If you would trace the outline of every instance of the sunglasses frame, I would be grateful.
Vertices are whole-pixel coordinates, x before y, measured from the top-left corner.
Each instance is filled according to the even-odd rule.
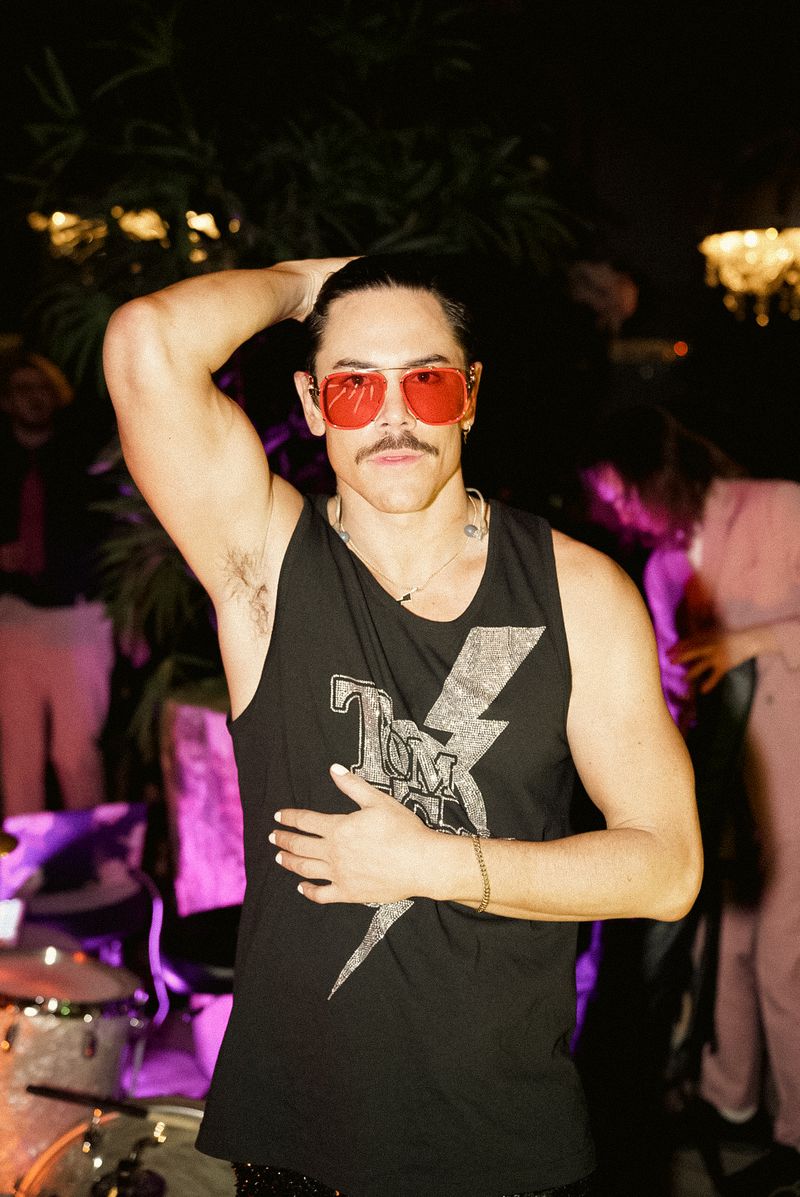
[[[385,403],[388,386],[386,374],[391,371],[403,370],[399,382],[405,404],[417,420],[432,427],[443,427],[458,423],[465,415],[469,407],[470,398],[476,381],[475,364],[471,363],[466,373],[458,367],[433,365],[429,366],[372,368],[363,370],[337,371],[323,377],[319,384],[312,373],[307,373],[311,395],[325,424],[337,430],[356,431],[369,425],[377,418]],[[322,393],[326,383],[338,376],[347,374],[379,375],[383,378],[385,386],[382,401],[375,414],[362,424],[354,425],[343,425],[335,423],[326,412],[322,400]],[[463,402],[459,414],[454,418],[433,424],[422,419],[409,401],[403,382],[409,375],[426,371],[459,375],[463,385]]]

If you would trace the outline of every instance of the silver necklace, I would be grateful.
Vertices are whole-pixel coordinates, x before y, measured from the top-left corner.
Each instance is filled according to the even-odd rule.
[[[432,580],[461,555],[466,547],[466,539],[460,546],[457,551],[435,570],[420,584],[408,587],[402,586],[361,553],[341,523],[341,496],[337,493],[335,497],[334,526],[338,535],[343,542],[367,567],[389,583],[393,589],[402,591],[396,602],[402,605],[411,602],[413,595],[425,589]],[[482,539],[488,531],[485,515],[486,511],[486,503],[481,493],[474,488],[467,488],[466,492],[470,502],[473,521],[465,524],[463,530],[466,538]]]

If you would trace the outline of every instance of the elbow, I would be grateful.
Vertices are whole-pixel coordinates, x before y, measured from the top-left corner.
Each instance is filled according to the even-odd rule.
[[[118,409],[132,399],[149,390],[153,379],[163,374],[164,343],[157,305],[147,296],[126,303],[112,314],[105,332],[103,347],[103,365],[106,381],[114,408]]]
[[[699,835],[688,843],[674,856],[669,876],[665,880],[657,900],[658,910],[653,916],[661,921],[676,922],[686,916],[692,909],[700,891],[703,875],[703,854]]]

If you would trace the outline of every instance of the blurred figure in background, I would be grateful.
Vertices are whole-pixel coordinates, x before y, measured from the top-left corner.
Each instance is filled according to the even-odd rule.
[[[4,815],[43,810],[46,804],[46,764],[50,759],[65,807],[75,809],[94,805],[104,800],[104,767],[98,740],[108,714],[110,678],[114,659],[112,627],[101,602],[97,601],[93,566],[94,518],[90,513],[90,450],[69,409],[74,393],[61,371],[43,356],[18,346],[0,358],[0,476],[3,481],[0,503],[0,772]]]
[[[699,1089],[722,1138],[756,1119],[765,1096],[764,1055],[766,1049],[774,1143],[772,1151],[736,1178],[750,1197],[772,1192],[773,1185],[800,1181],[800,702],[800,486],[790,481],[750,479],[714,444],[690,432],[661,407],[643,406],[618,410],[600,427],[584,479],[591,496],[612,511],[618,524],[654,548],[644,568],[643,585],[656,629],[664,691],[673,717],[692,745],[698,779],[698,803],[706,837],[707,867],[714,876],[711,854],[726,856],[725,803],[733,815],[735,782],[709,789],[701,784],[715,733],[704,726],[704,703],[755,661],[755,684],[751,694],[737,700],[744,730],[740,775],[751,814],[758,857],[758,885],[748,887],[746,862],[739,853],[732,870],[722,874],[714,1032],[703,1049]]]

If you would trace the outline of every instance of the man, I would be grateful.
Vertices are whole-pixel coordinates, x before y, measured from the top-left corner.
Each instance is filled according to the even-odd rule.
[[[238,1192],[398,1197],[589,1192],[593,1157],[584,1108],[567,1046],[574,1017],[574,923],[614,916],[680,917],[694,899],[702,870],[690,766],[660,694],[657,660],[647,616],[633,586],[610,561],[527,517],[465,491],[460,466],[461,440],[474,422],[482,364],[473,358],[467,315],[429,266],[401,257],[283,263],[270,269],[205,276],[130,304],[114,315],[106,338],[106,367],[127,461],[137,482],[210,594],[217,610],[244,810],[248,884],[238,945],[236,994],[198,1146],[237,1163]],[[271,323],[310,317],[310,369],[294,376],[310,431],[325,437],[338,495],[312,503],[268,470],[258,437],[240,409],[215,390],[210,377],[242,341]],[[604,831],[569,838],[567,817],[576,769],[609,824]]]
[[[71,419],[72,389],[59,369],[47,359],[20,346],[0,359],[0,473],[3,483],[0,511],[0,750],[4,815],[44,810],[46,762],[51,759],[64,805],[73,810],[102,803],[105,795],[104,767],[98,739],[107,718],[114,653],[111,623],[96,596],[97,582],[93,567],[94,529],[90,512],[89,446]]]

